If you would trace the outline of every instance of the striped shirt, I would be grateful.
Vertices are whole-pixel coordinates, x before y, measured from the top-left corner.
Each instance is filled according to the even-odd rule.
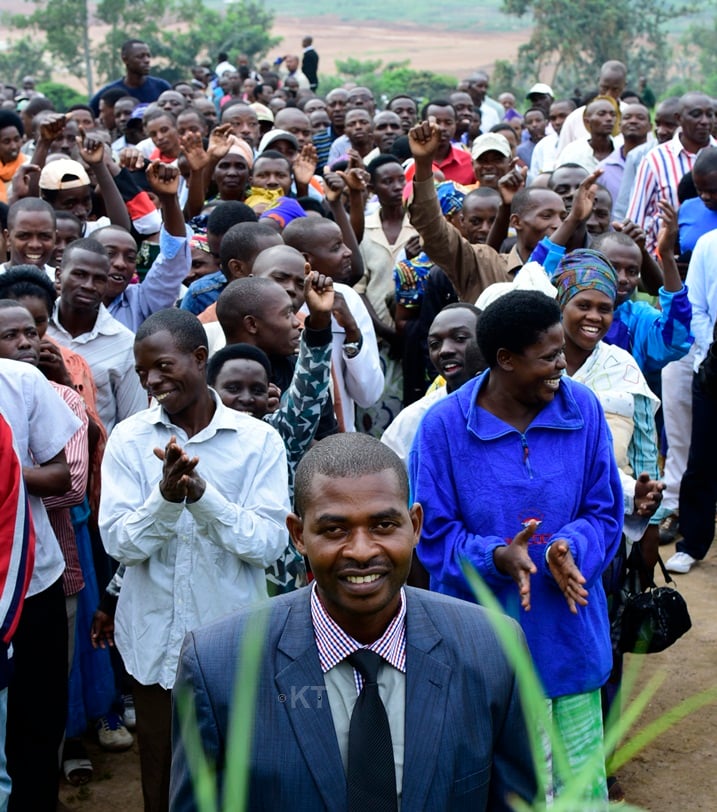
[[[133,352],[134,334],[110,315],[104,305],[100,305],[95,325],[91,331],[74,337],[61,325],[59,312],[60,302],[58,298],[48,326],[48,335],[58,343],[82,355],[91,369],[97,389],[97,408],[103,424],[109,434],[115,424],[134,414],[147,408],[148,400],[134,369],[134,356]]]
[[[660,199],[665,198],[676,209],[680,208],[677,193],[679,182],[686,173],[691,171],[694,161],[699,153],[692,153],[685,149],[680,138],[680,129],[671,140],[649,151],[639,165],[626,216],[644,229],[647,235],[646,248],[651,254],[655,251],[660,220],[657,204]],[[711,137],[710,144],[716,146],[717,141]]]
[[[68,387],[50,381],[52,387],[83,424],[65,445],[65,454],[71,477],[71,490],[61,496],[46,497],[43,499],[51,525],[54,531],[65,560],[65,569],[62,576],[62,583],[65,596],[76,595],[83,588],[84,583],[70,511],[70,507],[83,502],[87,488],[89,461],[88,438],[88,417],[84,402],[78,393]]]
[[[324,674],[344,660],[355,651],[366,648],[378,654],[401,673],[406,673],[406,607],[404,590],[400,589],[400,604],[398,612],[391,621],[383,635],[369,646],[364,646],[344,631],[327,613],[318,595],[316,584],[313,584],[311,598],[311,613],[321,670]],[[354,668],[354,678],[358,694],[363,686],[363,679],[360,673]]]

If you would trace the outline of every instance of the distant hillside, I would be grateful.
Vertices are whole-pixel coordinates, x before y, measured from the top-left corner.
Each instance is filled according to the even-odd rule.
[[[435,0],[339,0],[313,0],[309,3],[304,0],[265,0],[266,6],[282,16],[319,18],[326,15],[342,22],[380,22],[404,25],[428,26],[440,30],[464,30],[470,26],[478,32],[506,32],[524,29],[530,25],[530,16],[519,19],[500,12],[501,0],[484,0],[474,3],[463,0],[444,0],[438,4]]]

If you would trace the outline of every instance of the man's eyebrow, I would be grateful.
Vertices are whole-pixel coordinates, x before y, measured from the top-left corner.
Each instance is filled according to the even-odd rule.
[[[394,508],[388,508],[371,515],[370,518],[373,521],[378,521],[386,519],[400,519],[403,515],[401,510]],[[316,516],[315,523],[344,523],[348,521],[346,516],[327,513]]]

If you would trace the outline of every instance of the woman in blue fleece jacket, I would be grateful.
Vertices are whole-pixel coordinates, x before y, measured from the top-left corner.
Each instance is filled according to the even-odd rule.
[[[563,735],[572,771],[577,771],[602,745],[600,689],[611,671],[612,658],[606,600],[600,578],[619,547],[623,519],[622,492],[609,431],[598,399],[586,387],[565,378],[564,337],[558,305],[543,293],[515,290],[486,308],[478,324],[478,344],[490,368],[430,409],[420,425],[408,462],[414,498],[424,506],[425,520],[417,555],[429,573],[431,590],[475,601],[461,566],[464,560],[473,565],[493,590],[507,612],[521,623],[558,730]],[[586,789],[585,802],[602,802],[608,799],[604,771]]]

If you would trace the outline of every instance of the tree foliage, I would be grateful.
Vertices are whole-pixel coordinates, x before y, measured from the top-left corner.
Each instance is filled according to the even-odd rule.
[[[49,79],[50,69],[44,58],[44,47],[28,36],[21,36],[0,52],[0,74],[5,82],[19,86],[23,77],[27,75],[31,75],[40,81]]]
[[[651,85],[659,90],[665,87],[671,52],[668,40],[668,24],[676,18],[694,12],[697,7],[693,3],[679,4],[668,0],[525,0],[503,0],[503,10],[518,17],[532,12],[534,26],[531,40],[519,49],[519,68],[522,75],[534,79],[544,76],[550,68],[554,72],[550,83],[564,92],[579,84],[595,85],[601,63],[616,58],[626,63],[630,77],[636,79],[640,75],[649,75]]]
[[[363,61],[353,58],[335,61],[338,77],[321,77],[321,92],[326,93],[332,89],[343,85],[348,79],[357,84],[369,88],[377,99],[387,99],[399,93],[406,93],[420,100],[442,96],[455,89],[457,79],[453,77],[439,74],[430,71],[411,69],[408,60],[389,64],[384,66],[381,60],[367,60]]]
[[[273,12],[266,10],[261,0],[236,0],[220,12],[206,7],[201,0],[99,0],[94,10],[94,17],[88,17],[88,0],[32,0],[36,10],[30,15],[15,14],[11,20],[12,27],[32,31],[32,43],[49,54],[54,62],[91,85],[95,78],[101,83],[118,77],[124,72],[119,52],[122,44],[127,38],[138,38],[147,42],[157,60],[152,72],[171,81],[190,77],[190,67],[202,56],[216,57],[218,52],[225,51],[235,56],[241,52],[255,60],[264,56],[269,49],[279,44],[280,39],[271,35]],[[100,42],[90,48],[87,36],[89,23],[105,24],[109,29]],[[88,77],[88,64],[95,75]],[[82,43],[87,43],[87,54]]]

